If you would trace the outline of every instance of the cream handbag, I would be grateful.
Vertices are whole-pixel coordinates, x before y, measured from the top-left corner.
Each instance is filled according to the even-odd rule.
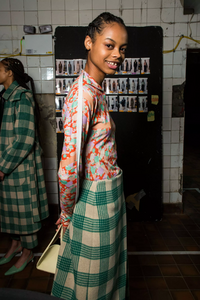
[[[59,236],[59,233],[61,233],[60,236],[60,240],[62,240],[63,236],[63,230],[62,225],[61,225],[50,242],[38,261],[36,267],[39,270],[55,274],[58,256],[59,248],[60,248],[60,244],[53,244],[58,240]]]
[[[59,237],[59,233],[61,230],[60,241],[62,241],[63,235],[63,230],[62,225],[61,225],[51,241],[38,261],[36,267],[39,270],[55,274],[58,256],[58,254],[60,246],[59,244],[54,244]],[[79,78],[78,84],[79,86],[78,104],[77,133],[77,174],[79,173],[80,157],[81,148],[82,126],[82,92],[83,78],[83,74],[81,74]],[[76,202],[78,201],[79,191],[79,176],[77,176],[76,197]]]

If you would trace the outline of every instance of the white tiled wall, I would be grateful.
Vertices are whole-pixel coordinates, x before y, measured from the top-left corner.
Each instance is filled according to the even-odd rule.
[[[180,0],[0,0],[0,54],[13,52],[17,53],[19,50],[20,40],[23,35],[23,25],[35,25],[38,33],[38,25],[52,24],[54,31],[57,26],[63,25],[70,26],[76,25],[85,26],[94,18],[103,11],[108,11],[122,17],[127,25],[132,26],[161,26],[163,29],[163,44],[164,50],[170,50],[175,47],[181,35],[189,36],[191,34],[196,39],[200,39],[200,23],[191,23],[191,32],[188,23],[192,15],[183,15],[183,10]],[[188,39],[183,39],[175,52],[164,54],[163,61],[163,199],[164,203],[174,203],[182,201],[180,181],[182,172],[183,156],[184,118],[172,118],[172,86],[178,84],[185,82],[186,58],[186,49],[198,47],[200,45]],[[19,57],[30,75],[34,77],[37,93],[54,93],[54,57],[23,57]],[[51,202],[56,203],[57,199],[56,170],[56,158],[45,158],[45,165],[48,194]],[[193,22],[200,21],[200,15],[193,15]]]

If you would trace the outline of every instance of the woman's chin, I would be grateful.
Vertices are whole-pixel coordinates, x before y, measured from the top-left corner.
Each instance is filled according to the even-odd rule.
[[[105,74],[108,75],[113,75],[118,71],[115,69],[109,69],[109,71]]]

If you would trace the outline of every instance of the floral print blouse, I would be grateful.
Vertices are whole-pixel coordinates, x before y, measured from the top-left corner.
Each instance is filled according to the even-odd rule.
[[[82,132],[81,153],[79,175],[81,177],[88,180],[93,181],[109,179],[119,174],[120,170],[116,162],[117,158],[115,139],[115,126],[109,114],[104,93],[101,86],[88,74],[83,70],[83,101],[82,124]],[[65,101],[63,108],[64,139],[60,165],[58,174],[60,193],[61,216],[60,216],[63,226],[68,226],[72,215],[75,204],[77,177],[76,145],[77,133],[77,121],[78,89],[78,79],[76,79],[72,86],[70,91]]]

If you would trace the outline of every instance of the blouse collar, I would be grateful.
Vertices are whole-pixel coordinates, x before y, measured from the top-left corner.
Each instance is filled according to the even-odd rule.
[[[99,90],[103,93],[103,91],[102,86],[99,85],[94,79],[94,78],[89,75],[86,71],[82,70],[83,75],[83,79],[87,82],[88,85],[91,85]]]

